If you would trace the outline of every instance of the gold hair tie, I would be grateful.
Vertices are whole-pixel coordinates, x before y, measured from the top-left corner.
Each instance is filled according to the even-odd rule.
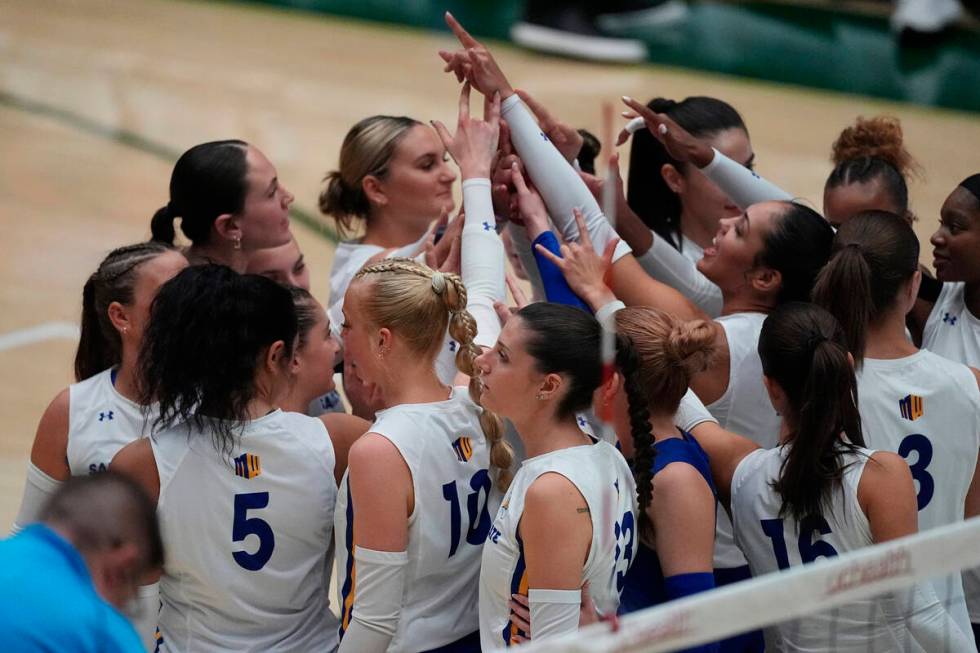
[[[447,283],[444,275],[440,272],[436,272],[432,275],[431,282],[432,288],[437,295],[442,295],[446,288]]]

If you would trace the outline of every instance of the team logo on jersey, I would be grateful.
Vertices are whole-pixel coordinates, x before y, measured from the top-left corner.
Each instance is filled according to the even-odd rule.
[[[463,463],[468,462],[473,454],[472,443],[470,438],[465,436],[456,439],[452,444],[455,453],[459,461]]]
[[[923,403],[923,398],[915,395],[910,394],[899,401],[899,404],[902,417],[908,420],[913,421],[922,416],[924,412]]]
[[[235,463],[235,474],[246,479],[251,479],[261,474],[260,458],[256,455],[247,452],[234,459]]]

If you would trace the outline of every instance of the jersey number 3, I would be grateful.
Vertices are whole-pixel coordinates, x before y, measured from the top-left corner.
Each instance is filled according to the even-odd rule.
[[[913,479],[918,482],[917,507],[920,512],[929,504],[934,493],[935,483],[933,478],[927,469],[933,458],[933,448],[931,442],[924,434],[911,434],[903,439],[897,453],[907,460],[913,451],[916,455],[916,461],[909,464]]]
[[[482,469],[474,474],[469,483],[472,492],[468,495],[466,503],[469,523],[466,535],[467,543],[478,546],[483,544],[489,532],[491,524],[487,503],[491,489],[491,481],[488,470]],[[444,499],[450,503],[450,523],[451,533],[450,558],[456,553],[461,539],[462,521],[460,500],[456,481],[442,485]]]
[[[269,492],[263,492],[238,494],[234,496],[234,519],[232,527],[232,536],[233,542],[242,542],[250,535],[258,536],[259,546],[253,554],[245,550],[234,551],[232,555],[236,563],[243,568],[250,571],[257,571],[263,568],[272,556],[275,546],[275,536],[269,523],[258,517],[248,517],[248,510],[258,510],[266,508],[269,503]]]

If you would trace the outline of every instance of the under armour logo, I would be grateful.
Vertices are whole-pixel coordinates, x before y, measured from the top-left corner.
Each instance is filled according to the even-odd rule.
[[[581,416],[577,416],[577,420],[580,427],[584,427],[587,426],[587,422],[585,418]]]
[[[957,316],[950,315],[950,313],[946,312],[942,320],[944,323],[948,323],[951,326],[955,326],[957,320]]]
[[[489,231],[493,230],[493,228],[488,222],[484,221],[482,224],[484,231]]]
[[[539,132],[541,136],[545,142],[549,142],[549,138],[548,137],[545,133],[541,132]]]
[[[457,344],[455,341],[451,340],[449,342],[449,351],[451,352],[455,352],[456,350]]]
[[[111,411],[105,412],[99,412],[99,421],[101,422],[107,420],[111,421],[114,417],[114,412],[110,410]]]

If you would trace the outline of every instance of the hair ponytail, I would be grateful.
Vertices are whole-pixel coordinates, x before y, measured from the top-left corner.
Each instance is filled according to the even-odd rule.
[[[864,359],[868,327],[895,305],[899,289],[918,269],[919,243],[910,225],[898,216],[889,212],[874,211],[859,214],[843,225],[834,238],[832,258],[817,277],[812,293],[812,300],[833,314],[843,328],[848,348],[858,364]]]
[[[456,275],[445,275],[447,283],[442,296],[450,316],[448,328],[449,334],[459,345],[456,355],[456,366],[459,371],[469,376],[468,392],[475,403],[480,404],[482,388],[479,378],[480,371],[475,364],[476,357],[481,353],[479,348],[472,342],[477,332],[477,326],[474,318],[465,308],[467,301],[467,291],[460,277]],[[483,407],[480,416],[480,424],[490,446],[490,464],[498,470],[497,487],[502,491],[506,491],[512,479],[513,450],[510,444],[504,439],[504,430],[500,417]]]
[[[791,303],[778,308],[769,315],[763,325],[758,346],[764,374],[778,384],[787,397],[790,409],[784,417],[792,426],[792,444],[784,461],[778,478],[773,484],[783,503],[780,513],[799,521],[830,509],[829,502],[834,483],[840,483],[845,469],[843,455],[864,446],[860,415],[857,406],[857,382],[848,355],[843,331],[832,315],[814,304]]]
[[[151,220],[151,237],[152,241],[159,242],[168,245],[173,245],[175,240],[176,235],[174,225],[174,217],[172,214],[171,204],[167,205],[157,210]]]
[[[80,336],[74,362],[75,380],[79,382],[121,362],[121,338],[108,316],[109,305],[115,302],[128,306],[133,302],[139,267],[144,263],[166,252],[173,251],[173,247],[157,241],[150,241],[118,248],[109,253],[96,270],[87,280],[83,288]]]
[[[616,362],[623,379],[625,393],[627,397],[629,417],[634,451],[631,467],[638,491],[638,521],[641,533],[647,531],[651,526],[646,510],[652,500],[653,463],[656,453],[653,446],[654,440],[650,425],[649,399],[642,383],[640,369],[642,364],[640,355],[635,348],[629,336],[621,334],[617,336]]]

